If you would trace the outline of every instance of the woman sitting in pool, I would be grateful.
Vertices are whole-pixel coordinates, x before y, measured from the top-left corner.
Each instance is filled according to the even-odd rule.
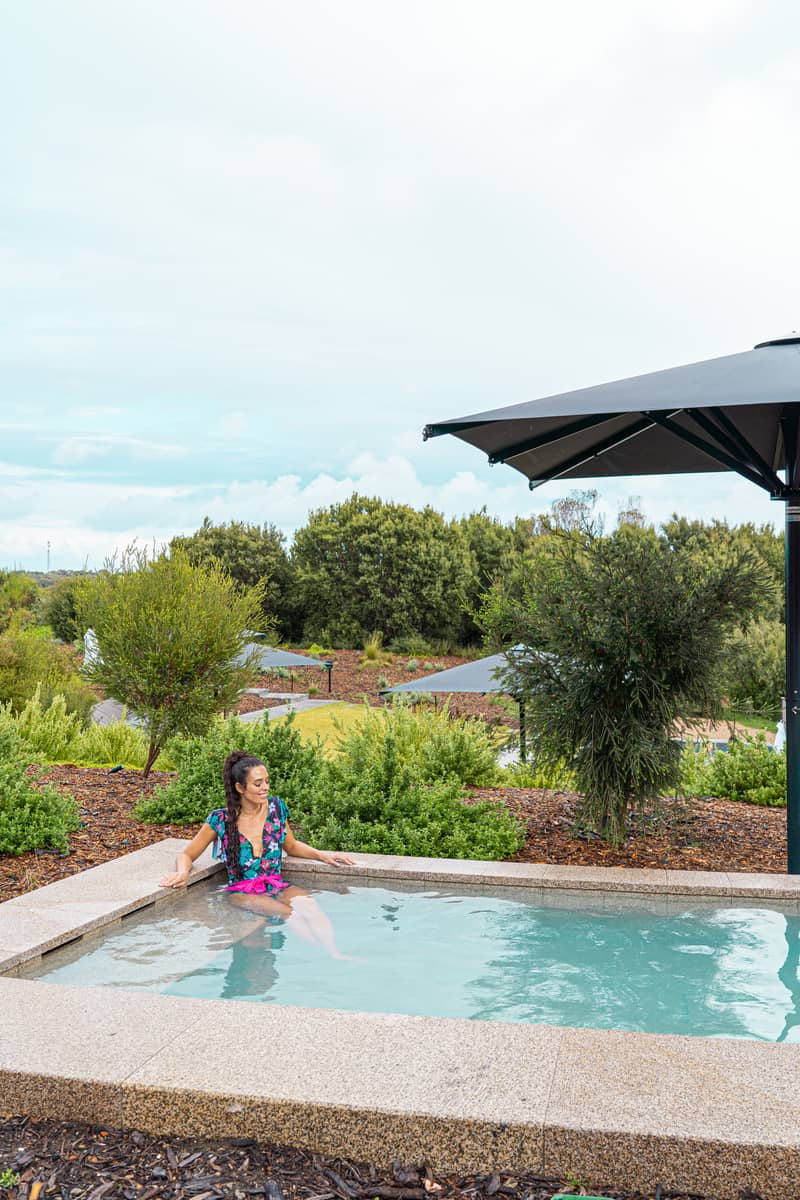
[[[263,761],[242,751],[233,751],[226,759],[223,770],[226,807],[212,811],[198,833],[176,859],[175,872],[161,881],[161,887],[185,887],[194,862],[213,841],[213,855],[226,863],[229,891],[236,905],[261,914],[286,918],[288,926],[305,939],[322,946],[336,957],[342,957],[337,951],[330,921],[307,892],[283,879],[281,872],[282,850],[294,857],[317,860],[336,866],[353,865],[354,860],[342,853],[321,851],[296,839],[288,824],[288,812],[283,801],[269,794],[269,775]]]

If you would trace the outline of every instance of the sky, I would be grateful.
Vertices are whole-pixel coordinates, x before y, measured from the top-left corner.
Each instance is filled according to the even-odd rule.
[[[504,521],[546,509],[577,485],[550,484],[530,493],[522,476],[450,437],[421,441],[424,424],[744,349],[798,328],[800,6],[789,0],[640,0],[482,1],[292,0],[129,0],[0,0],[0,568],[94,568],[133,540],[160,543],[212,521],[272,522],[290,535],[318,508],[361,493],[459,515],[484,507]],[[602,481],[600,509],[612,517],[632,494],[656,524],[676,511],[694,518],[783,522],[783,507],[739,477],[725,474]]]

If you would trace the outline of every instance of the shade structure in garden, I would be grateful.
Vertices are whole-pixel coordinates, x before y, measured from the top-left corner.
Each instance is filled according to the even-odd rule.
[[[551,481],[634,475],[734,471],[784,504],[786,525],[787,753],[787,856],[789,873],[800,874],[800,336],[795,334],[756,344],[755,349],[427,425],[425,439],[449,433],[488,454],[490,463],[505,463],[524,474],[532,488]]]
[[[316,667],[326,669],[328,676],[328,691],[331,691],[331,674],[333,665],[332,661],[327,661],[301,655],[293,652],[262,645],[253,641],[245,645],[241,653],[237,658],[236,662],[244,662],[248,655],[252,652],[256,655],[259,666],[266,672],[278,668],[290,669],[303,667]]]
[[[385,689],[381,689],[380,695],[405,694],[475,694],[502,693],[514,695],[520,707],[520,758],[525,761],[525,719],[524,703],[514,692],[506,680],[509,671],[513,669],[505,653],[501,652]]]

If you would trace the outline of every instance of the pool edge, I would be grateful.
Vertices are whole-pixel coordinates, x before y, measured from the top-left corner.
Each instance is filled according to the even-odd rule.
[[[188,1000],[81,989],[43,983],[0,977],[0,1110],[28,1116],[105,1122],[160,1133],[259,1137],[376,1162],[428,1160],[438,1170],[528,1169],[557,1177],[571,1174],[599,1186],[682,1189],[734,1198],[747,1185],[768,1200],[787,1195],[800,1170],[800,1046],[494,1023],[270,1008],[270,1018],[249,1004],[246,1022],[296,1044],[293,1057],[304,1064],[292,1096],[267,1079],[231,1078],[220,1091],[219,1053],[195,1052],[192,1038],[205,1047],[222,1001]],[[340,871],[303,860],[287,861],[287,872],[503,886],[775,900],[797,904],[800,884],[796,877],[747,874],[736,888],[736,874],[551,867],[546,864],[484,863],[359,855],[362,867]],[[148,903],[170,901],[156,886],[182,842],[167,840],[0,905],[0,945],[6,931],[13,933],[12,969],[47,949],[116,920]],[[337,1035],[349,1049],[350,1077],[333,1086],[338,1068],[329,1056]],[[61,1059],[42,1041],[66,1025]],[[380,1069],[388,1101],[377,1105],[371,1073]],[[328,1091],[313,1073],[316,1062],[326,1064]],[[139,1026],[148,1031],[143,1048],[129,1046]],[[199,880],[218,868],[207,860],[192,878]],[[97,1039],[101,1024],[110,1036]]]

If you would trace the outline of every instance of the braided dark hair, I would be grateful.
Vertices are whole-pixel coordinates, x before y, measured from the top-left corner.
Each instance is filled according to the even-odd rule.
[[[245,787],[250,770],[254,767],[266,765],[257,757],[241,750],[235,750],[228,755],[223,766],[223,783],[226,801],[225,837],[227,844],[225,848],[228,872],[232,881],[236,882],[244,878],[240,860],[240,849],[238,823],[241,807],[241,796],[235,784]]]

